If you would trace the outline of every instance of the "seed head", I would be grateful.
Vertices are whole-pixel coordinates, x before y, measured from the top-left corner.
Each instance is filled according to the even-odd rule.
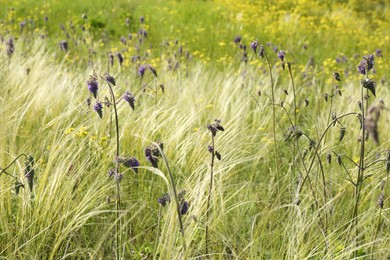
[[[337,81],[341,81],[341,77],[339,73],[338,72],[334,72],[333,74],[333,78]]]
[[[376,96],[375,86],[375,82],[373,80],[366,78],[361,80],[361,83],[363,87],[369,89],[374,96]]]

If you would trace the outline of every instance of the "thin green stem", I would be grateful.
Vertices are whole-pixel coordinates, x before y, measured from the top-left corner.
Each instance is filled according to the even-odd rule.
[[[276,170],[276,177],[278,185],[277,184],[278,194],[280,191],[280,181],[279,170],[278,157],[278,153],[276,137],[276,119],[275,102],[274,83],[273,75],[272,73],[272,69],[267,55],[265,51],[264,52],[264,56],[266,59],[269,71],[271,82],[271,86],[272,106],[272,119],[273,133],[274,153],[275,162]]]
[[[210,210],[211,212],[210,205],[211,196],[213,185],[214,166],[215,154],[215,145],[214,136],[212,133],[212,147],[211,156],[210,175],[210,183],[209,192],[207,200],[206,213],[206,224],[205,228],[206,238],[206,255],[208,255],[209,250],[208,252],[209,244],[208,246],[209,236],[209,223],[208,223],[210,215]]]

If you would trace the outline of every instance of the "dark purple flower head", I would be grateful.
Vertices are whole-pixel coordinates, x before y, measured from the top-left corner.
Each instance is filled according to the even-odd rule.
[[[279,59],[283,62],[285,57],[285,51],[284,50],[280,50],[277,55]]]
[[[136,158],[132,157],[130,158],[126,158],[126,159],[123,164],[125,167],[132,168],[136,174],[137,172],[138,174],[138,168],[140,165],[139,161]]]
[[[250,48],[256,53],[257,51],[258,43],[257,39],[256,41],[254,41],[250,44]]]
[[[264,46],[262,45],[261,44],[259,52],[259,57],[260,55],[263,59],[265,55],[265,53]]]
[[[21,23],[19,24],[22,30],[26,25],[26,21],[21,21],[23,22],[19,22]]]
[[[160,204],[164,207],[168,204],[166,203],[170,203],[170,199],[169,194],[163,194],[162,197],[158,198],[157,201]]]
[[[185,215],[188,211],[189,207],[189,203],[187,201],[183,200],[180,206],[180,213],[181,215]]]
[[[121,41],[125,46],[127,44],[127,40],[126,37],[122,36],[120,40],[121,40]]]
[[[104,77],[105,80],[110,83],[114,86],[116,86],[116,83],[114,77],[108,74],[107,73]]]
[[[233,41],[236,45],[241,42],[242,37],[241,36],[237,36],[233,39],[235,40]]]
[[[112,52],[110,52],[109,55],[109,63],[111,67],[114,65],[114,56]]]
[[[98,114],[101,119],[103,114],[102,113],[103,107],[101,102],[97,101],[96,102],[94,106],[94,109]]]
[[[382,51],[380,49],[376,49],[375,52],[376,56],[379,57],[383,57]]]
[[[367,56],[363,56],[363,58],[360,62],[360,63],[357,67],[359,73],[365,75],[366,75],[368,71],[372,70],[374,65],[374,55],[371,54]]]
[[[123,55],[122,57],[121,53],[117,52],[116,55],[120,64],[121,67],[122,65],[122,64],[124,60]]]
[[[96,100],[98,89],[98,82],[96,77],[94,76],[90,76],[90,79],[87,81],[87,85],[89,90],[93,95]]]
[[[10,58],[14,52],[15,49],[14,42],[13,38],[9,38],[9,39],[6,44],[7,46],[7,54]]]
[[[144,75],[147,68],[147,66],[143,65],[142,64],[139,68],[138,73],[141,78],[143,78]]]
[[[127,91],[126,91],[123,96],[123,99],[129,103],[130,107],[134,110],[134,105],[135,99],[134,95]]]
[[[277,53],[278,51],[278,47],[276,46],[273,47],[274,53]]]
[[[147,31],[144,29],[140,29],[138,33],[138,35],[140,35],[142,37],[147,38]]]
[[[333,78],[337,81],[341,81],[341,77],[339,73],[338,72],[334,72],[333,74]]]
[[[151,72],[152,70],[152,72],[157,79],[157,76],[158,78],[157,73],[154,67],[149,64],[148,63],[148,68]]]
[[[144,19],[145,21],[144,16],[141,16],[140,19],[140,23],[143,24],[144,24]]]
[[[45,23],[46,22],[48,22],[48,17],[46,15],[44,18]]]
[[[68,42],[64,40],[62,40],[59,44],[59,45],[61,49],[62,50],[66,52],[68,49]]]
[[[153,167],[158,168],[158,157],[162,156],[161,155],[159,149],[163,150],[163,143],[159,142],[157,142],[157,145],[155,144],[150,145],[145,148],[145,156],[147,160],[151,163]]]

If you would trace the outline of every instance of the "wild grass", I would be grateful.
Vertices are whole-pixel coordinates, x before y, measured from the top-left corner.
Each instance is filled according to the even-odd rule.
[[[205,65],[203,59],[180,60],[182,66],[175,71],[159,62],[157,78],[148,70],[142,79],[137,73],[140,64],[116,65],[109,70],[117,83],[111,90],[120,97],[127,90],[135,95],[134,112],[126,102],[117,106],[120,156],[135,156],[141,163],[137,173],[130,169],[122,169],[123,178],[120,184],[120,207],[116,207],[117,192],[115,182],[108,174],[110,168],[115,167],[116,133],[112,107],[104,106],[102,119],[85,101],[90,95],[86,83],[93,72],[85,46],[66,52],[51,49],[51,42],[36,36],[22,35],[15,41],[15,51],[10,58],[5,51],[0,53],[0,108],[2,120],[0,126],[0,259],[57,259],[80,258],[105,259],[120,256],[124,259],[346,259],[352,258],[385,259],[390,256],[390,217],[388,193],[390,133],[386,130],[390,122],[388,107],[390,94],[386,78],[380,78],[386,65],[386,57],[376,57],[376,98],[371,94],[365,106],[385,104],[378,121],[379,145],[370,136],[364,144],[364,162],[372,165],[359,172],[362,130],[357,115],[361,113],[358,102],[362,100],[360,80],[355,68],[361,56],[375,52],[376,46],[343,64],[353,76],[341,75],[342,81],[337,83],[342,95],[338,94],[333,77],[334,71],[317,73],[323,66],[306,65],[307,75],[301,76],[307,53],[290,49],[286,54],[286,71],[282,67],[271,45],[261,42],[266,50],[270,66],[248,48],[248,63],[240,62],[242,50],[232,43],[231,52],[238,63],[223,67]],[[28,188],[24,160],[18,160],[3,172],[4,168],[22,153],[33,156],[35,173],[33,191]],[[94,59],[94,71],[102,77],[107,70],[108,48],[100,46]],[[163,142],[157,169],[145,157],[145,147]],[[211,141],[208,125],[219,118],[224,129]],[[177,218],[181,207],[172,197],[178,192],[189,204],[188,211]],[[110,91],[99,77],[99,98],[110,97]],[[221,160],[210,161],[209,144],[221,154]],[[172,200],[164,207],[156,200],[167,192]],[[169,57],[176,44],[161,51],[161,57]],[[154,63],[156,56],[152,59],[142,56],[142,64]],[[25,185],[16,192],[15,180]],[[341,126],[346,128],[344,137],[340,140]],[[121,239],[115,240],[118,226]],[[274,81],[271,87],[270,71]],[[247,43],[255,39],[244,38]],[[323,96],[328,92],[328,102]],[[158,87],[164,84],[164,92]]]

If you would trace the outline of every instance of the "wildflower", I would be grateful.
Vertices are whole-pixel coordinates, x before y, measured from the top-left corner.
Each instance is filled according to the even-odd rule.
[[[241,42],[242,37],[241,36],[237,36],[233,39],[235,40],[233,41],[236,45]]]
[[[382,52],[380,49],[376,49],[375,52],[376,56],[379,57],[383,57]]]
[[[87,81],[87,85],[89,90],[93,95],[96,100],[98,89],[98,82],[96,77],[92,75],[91,75],[89,80]]]
[[[153,144],[146,147],[145,150],[145,155],[147,160],[151,163],[153,167],[158,168],[158,157],[161,156],[160,152],[158,148],[163,149],[163,144],[160,142],[158,142],[157,145]]]
[[[264,46],[262,45],[261,44],[259,52],[259,57],[260,55],[263,59],[265,55],[265,53]]]
[[[123,99],[129,103],[130,107],[134,110],[135,105],[134,107],[135,98],[134,95],[127,91],[126,91],[123,96]]]
[[[167,203],[170,203],[170,198],[168,194],[163,194],[162,197],[158,198],[157,201],[159,203],[164,207],[165,207]]]
[[[374,55],[370,54],[372,55],[364,56],[363,55],[363,59],[359,62],[361,63],[357,66],[357,68],[360,74],[366,75],[369,70],[373,69],[374,63]]]
[[[137,172],[138,174],[138,168],[140,165],[139,161],[134,157],[130,157],[132,158],[126,158],[123,164],[125,167],[132,168],[136,174]]]
[[[10,58],[14,52],[15,49],[14,42],[13,38],[9,38],[9,40],[7,42],[7,54]]]
[[[189,204],[187,201],[183,200],[180,206],[180,214],[183,215],[184,215],[188,212]]]
[[[256,53],[258,45],[258,41],[256,41],[258,40],[254,41],[250,44],[250,48]]]
[[[142,37],[147,38],[147,31],[144,29],[140,29],[138,33],[138,35],[140,35]]]
[[[333,78],[337,81],[341,81],[341,77],[339,73],[338,72],[334,72],[333,74]]]
[[[127,41],[125,37],[123,35],[121,38],[121,42],[125,45],[127,45]]]
[[[102,113],[103,107],[101,102],[97,101],[96,102],[94,106],[94,109],[98,114],[101,119],[102,117]]]
[[[152,71],[152,72],[157,79],[157,73],[154,67],[153,68],[150,64],[147,66],[150,71]]]
[[[123,55],[122,57],[121,53],[117,52],[116,55],[118,59],[120,65],[121,67],[124,60]]]
[[[215,119],[215,123],[213,124],[209,124],[207,127],[210,132],[211,132],[213,137],[216,135],[217,131],[224,131],[224,129],[220,124],[221,120],[217,119]]]
[[[112,52],[109,53],[109,58],[108,58],[110,66],[113,67],[114,63],[114,56]]]
[[[114,77],[109,75],[110,74],[106,74],[104,77],[105,80],[110,83],[114,86],[116,85],[116,83]]]
[[[68,49],[68,42],[64,40],[63,40],[61,41],[60,41],[59,45],[61,49],[62,50],[66,52]]]
[[[143,78],[144,75],[147,68],[145,65],[141,65],[139,68],[138,73],[141,78]]]
[[[280,50],[277,55],[279,59],[283,62],[285,57],[285,51],[284,50]]]
[[[139,55],[135,55],[134,57],[133,55],[131,59],[133,64],[134,63],[138,60],[140,61],[141,59]]]
[[[144,19],[145,21],[144,16],[141,16],[140,19],[140,23],[143,24],[144,24]]]
[[[374,96],[376,96],[375,86],[375,82],[373,80],[369,79],[365,78],[367,79],[362,79],[361,82],[362,86],[365,88],[369,89]]]

